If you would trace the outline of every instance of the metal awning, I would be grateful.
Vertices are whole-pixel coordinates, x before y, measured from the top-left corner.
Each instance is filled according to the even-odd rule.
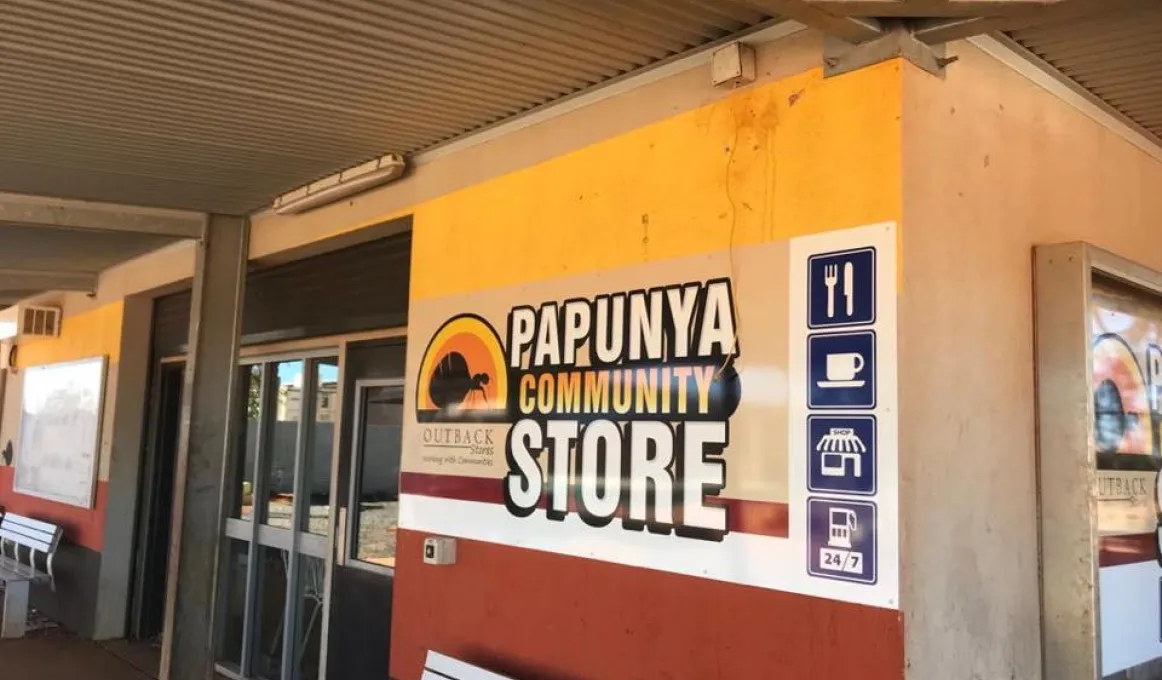
[[[1124,0],[506,0],[6,0],[0,12],[0,191],[238,214],[260,209],[278,194],[388,152],[413,153],[727,37],[786,17],[853,41],[870,40],[898,21],[907,21],[924,41],[941,41],[988,31],[1013,30],[1016,37],[1149,126],[1161,124],[1157,94],[1158,2]]]
[[[1017,43],[1084,88],[1162,143],[1162,2],[1145,2],[1126,8],[1105,11],[1084,18],[1047,23],[1009,32],[1009,36]]]
[[[135,205],[232,214],[250,213],[286,191],[389,152],[415,154],[498,122],[720,41],[790,19],[849,41],[862,42],[901,29],[930,44],[999,30],[1080,84],[1157,139],[1162,132],[1162,5],[1158,0],[586,0],[5,0],[0,10],[0,192],[113,203],[106,211],[132,215]],[[156,232],[116,228],[109,222],[61,224],[51,214],[32,221],[4,212],[6,198],[0,195],[0,306],[27,293],[48,289],[86,289],[100,270],[194,232],[190,226]]]
[[[0,191],[242,214],[262,207],[277,194],[386,152],[411,153],[772,19],[770,14],[738,0],[420,0],[330,1],[302,0],[6,0],[0,10]]]
[[[205,217],[198,213],[0,194],[0,309],[47,290],[95,292],[99,273],[121,262],[157,249],[179,240],[201,237]]]

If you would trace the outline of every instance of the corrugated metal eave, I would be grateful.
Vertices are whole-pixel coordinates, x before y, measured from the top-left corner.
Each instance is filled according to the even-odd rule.
[[[1162,4],[1157,3],[1124,10],[1096,14],[1087,18],[1052,23],[1011,32],[1008,37],[1092,94],[1156,139],[1162,138]]]
[[[244,212],[260,207],[276,194],[389,151],[415,153],[770,20],[744,0],[419,0],[362,1],[194,0],[10,0],[0,5],[0,122],[0,190],[224,212]]]

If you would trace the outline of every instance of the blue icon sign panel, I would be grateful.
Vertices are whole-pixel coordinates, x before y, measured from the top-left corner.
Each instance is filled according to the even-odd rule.
[[[835,328],[873,324],[876,318],[875,301],[876,253],[874,247],[814,255],[808,259],[808,325],[810,329]]]
[[[875,331],[864,331],[847,333],[808,335],[807,359],[808,369],[808,404],[809,408],[830,409],[875,408],[876,402]]]
[[[876,507],[873,503],[858,501],[840,501],[810,497],[808,501],[808,571],[813,576],[874,585],[877,580],[876,547]]]
[[[872,416],[810,416],[808,420],[808,440],[809,448],[808,487],[810,491],[872,495],[876,492],[877,449],[876,444],[876,419]]]

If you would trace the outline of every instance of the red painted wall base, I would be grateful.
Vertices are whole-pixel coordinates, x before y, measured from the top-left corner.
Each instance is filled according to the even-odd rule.
[[[391,674],[399,680],[419,680],[426,651],[431,648],[521,680],[720,679],[807,680],[849,677],[864,680],[900,680],[904,674],[902,615],[897,612],[570,557],[471,541],[460,541],[456,565],[442,567],[422,564],[422,533],[399,531],[391,649]]]
[[[13,489],[14,474],[15,468],[11,466],[0,466],[0,505],[5,511],[12,512],[59,525],[64,528],[64,536],[66,540],[98,552],[102,550],[107,496],[107,482],[97,482],[94,509],[82,508],[59,503],[17,493]]]

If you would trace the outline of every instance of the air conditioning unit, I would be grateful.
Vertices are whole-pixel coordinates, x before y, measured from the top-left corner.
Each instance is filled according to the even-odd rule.
[[[61,320],[61,308],[44,306],[23,306],[18,311],[18,326],[17,333],[19,337],[56,337],[60,336]]]

